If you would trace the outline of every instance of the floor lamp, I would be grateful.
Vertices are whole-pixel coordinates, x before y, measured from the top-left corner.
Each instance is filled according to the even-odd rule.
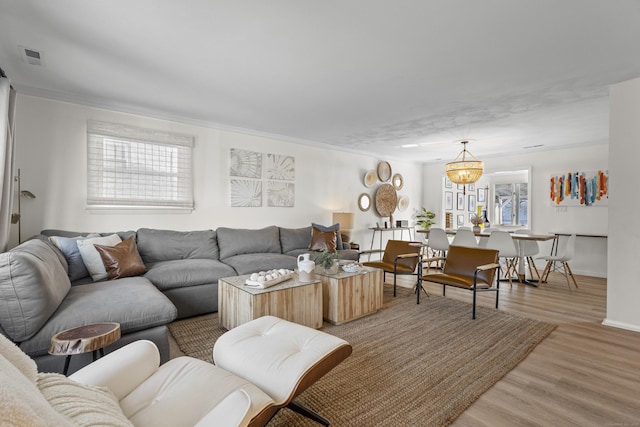
[[[22,243],[21,234],[21,198],[23,197],[29,199],[35,199],[36,197],[33,193],[28,190],[21,190],[21,180],[20,169],[18,169],[17,175],[14,179],[17,183],[18,195],[19,193],[18,202],[18,212],[12,214],[11,219],[11,224],[18,224],[18,244]]]

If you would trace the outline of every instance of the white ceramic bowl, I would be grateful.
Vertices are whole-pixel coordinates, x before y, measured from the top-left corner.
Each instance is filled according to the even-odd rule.
[[[358,265],[356,264],[346,264],[348,265],[343,265],[342,268],[345,272],[353,273],[358,271]]]

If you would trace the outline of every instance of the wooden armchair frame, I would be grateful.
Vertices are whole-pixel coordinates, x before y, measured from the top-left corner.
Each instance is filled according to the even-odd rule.
[[[446,291],[446,285],[473,291],[472,319],[476,318],[476,308],[477,292],[496,291],[496,298],[495,307],[498,308],[499,294],[499,279],[500,273],[499,254],[498,250],[457,246],[451,245],[446,258],[441,257],[424,259],[419,266],[419,284],[421,288],[424,281],[443,284],[443,297]],[[437,273],[422,275],[422,262],[430,262],[443,259],[445,262],[442,273]],[[420,304],[420,292],[417,292],[417,304]],[[495,287],[491,284],[495,281]]]

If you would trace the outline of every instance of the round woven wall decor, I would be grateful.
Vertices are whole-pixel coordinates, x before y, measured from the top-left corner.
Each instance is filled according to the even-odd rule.
[[[397,194],[395,188],[390,184],[381,184],[377,190],[375,196],[375,206],[376,210],[381,217],[387,217],[391,215],[395,210],[397,205]]]

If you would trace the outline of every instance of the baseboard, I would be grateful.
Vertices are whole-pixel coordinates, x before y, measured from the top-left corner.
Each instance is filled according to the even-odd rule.
[[[608,319],[606,319],[602,321],[602,325],[624,329],[636,332],[640,332],[640,325],[634,325],[622,322],[613,321]]]

